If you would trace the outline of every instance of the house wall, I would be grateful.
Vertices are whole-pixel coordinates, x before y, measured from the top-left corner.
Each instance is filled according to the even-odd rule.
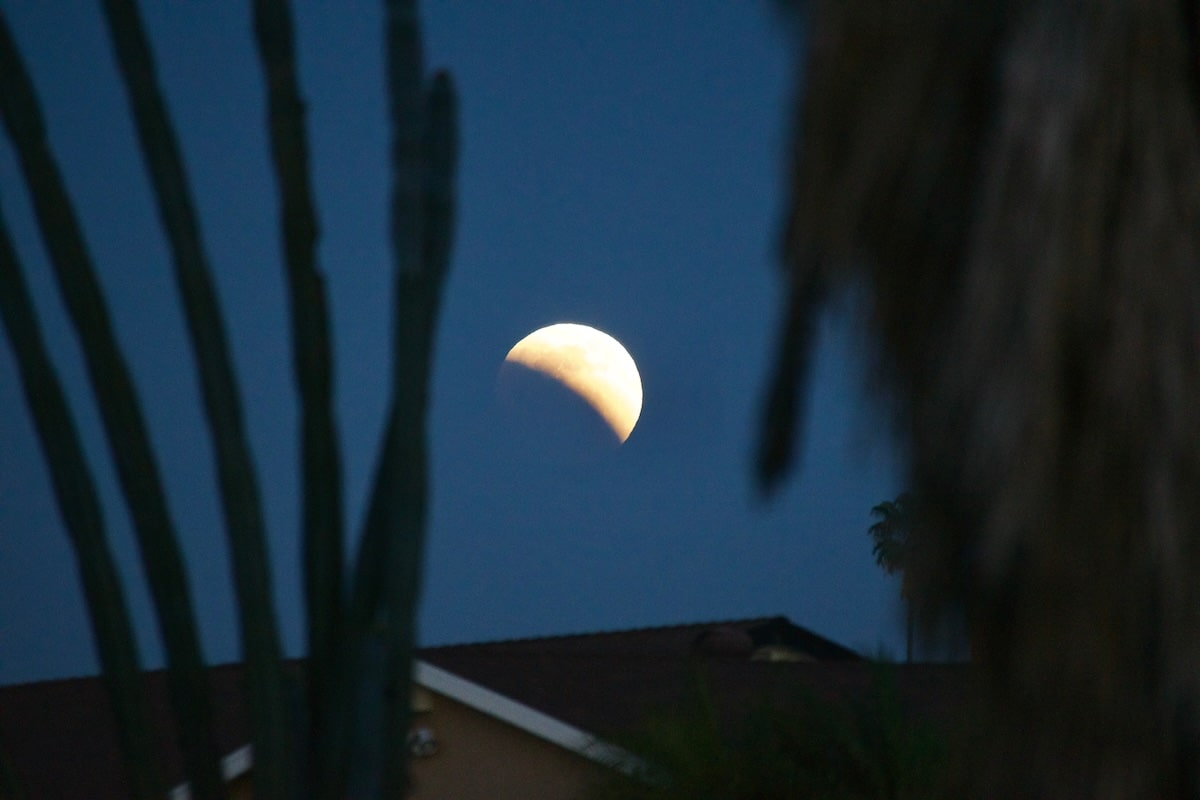
[[[253,796],[253,790],[250,775],[243,775],[231,781],[227,784],[228,800],[252,800]]]
[[[433,694],[430,711],[416,715],[413,726],[432,729],[438,743],[436,755],[411,759],[414,800],[575,800],[591,782],[608,773],[607,769],[579,755],[439,694]]]

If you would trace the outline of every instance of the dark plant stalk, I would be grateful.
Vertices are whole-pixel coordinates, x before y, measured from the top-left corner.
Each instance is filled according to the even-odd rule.
[[[457,152],[456,96],[447,74],[437,74],[427,94],[417,12],[413,2],[390,2],[385,5],[393,171],[391,227],[395,281],[393,384],[384,444],[376,470],[356,568],[348,620],[349,659],[338,688],[340,707],[338,760],[349,795],[401,797],[406,789],[408,708],[427,502],[426,419],[430,372],[438,305],[448,266],[454,220],[453,189]]]
[[[219,309],[173,128],[168,118],[156,80],[150,48],[135,4],[130,0],[106,0],[103,4],[117,58],[129,95],[140,143],[174,259],[176,278],[195,355],[204,407],[214,444],[216,465],[231,553],[233,579],[240,617],[242,650],[246,665],[246,692],[253,728],[255,796],[261,799],[292,797],[292,765],[285,687],[273,601],[259,490],[245,435],[240,401]]]
[[[413,397],[425,390],[407,383],[419,379],[422,369],[411,364],[412,334],[421,332],[424,312],[409,286],[420,285],[422,271],[423,207],[422,197],[423,87],[424,58],[415,3],[384,1],[386,70],[392,131],[392,201],[390,234],[393,251],[394,293],[392,385],[384,443],[377,466],[356,565],[348,625],[351,659],[342,698],[346,719],[344,732],[346,787],[351,796],[382,797],[390,758],[406,756],[390,738],[394,716],[387,698],[407,698],[410,677],[394,659],[393,641],[411,627],[415,607],[407,610],[407,619],[395,614],[393,583],[398,574],[393,565],[415,525],[419,533],[424,514],[424,438]]]
[[[398,275],[396,349],[396,401],[400,471],[399,496],[404,502],[394,535],[396,539],[390,578],[389,615],[396,619],[389,658],[401,683],[403,702],[392,703],[389,740],[392,744],[385,783],[389,797],[401,797],[406,787],[407,752],[398,758],[396,750],[405,746],[411,712],[408,687],[416,635],[415,624],[420,595],[428,496],[427,415],[437,318],[452,246],[455,214],[453,194],[457,159],[457,102],[453,85],[447,72],[436,73],[428,94],[425,118],[423,184],[422,271],[411,277]]]
[[[13,47],[5,69],[12,90],[7,90],[4,116],[33,198],[38,222],[55,274],[60,294],[76,331],[121,487],[134,525],[143,565],[158,612],[159,628],[168,658],[168,685],[179,726],[181,750],[198,797],[213,797],[221,791],[217,751],[209,722],[204,671],[185,570],[130,373],[113,335],[111,322],[80,227],[57,168],[45,142],[44,122],[32,87]]]
[[[168,681],[176,715],[180,720],[180,742],[198,797],[211,797],[220,792],[221,783],[217,766],[218,753],[212,735],[205,695],[207,690],[186,575],[156,465],[129,371],[115,340],[110,319],[87,249],[61,180],[47,150],[28,136],[14,142],[27,168],[42,174],[39,222],[53,264],[61,296],[76,330],[114,462],[138,540],[143,565],[159,614],[159,627],[168,657]],[[16,96],[25,98],[13,108],[13,114],[32,121],[38,129],[43,128],[40,112],[32,103],[32,88]],[[50,231],[48,214],[60,215]]]
[[[101,506],[64,393],[45,349],[17,257],[5,225],[0,220],[0,317],[15,354],[26,401],[49,469],[57,503],[72,543],[117,729],[132,796],[144,800],[158,800],[164,791],[141,684],[141,668],[120,580],[107,543]],[[5,22],[0,15],[0,92],[6,120],[10,114],[16,52]],[[40,127],[25,117],[32,131]]]
[[[312,744],[319,747],[325,736],[325,701],[338,651],[340,621],[343,613],[343,509],[339,453],[332,403],[332,364],[328,312],[323,279],[317,268],[316,246],[319,234],[309,177],[309,156],[303,104],[299,92],[295,66],[293,26],[287,0],[256,0],[254,21],[258,47],[267,82],[269,130],[277,182],[282,203],[281,222],[291,309],[294,372],[301,403],[301,445],[305,597],[307,605],[308,650],[307,675]]]
[[[385,0],[386,71],[392,139],[391,144],[392,177],[390,231],[394,275],[391,412],[388,428],[390,464],[375,489],[385,494],[371,498],[384,509],[377,534],[385,540],[380,592],[374,614],[387,622],[381,636],[385,695],[405,700],[384,705],[381,735],[381,797],[404,797],[407,756],[404,748],[411,675],[411,647],[419,597],[419,571],[427,509],[427,450],[425,419],[429,356],[433,341],[429,326],[435,314],[437,276],[424,258],[426,109],[424,99],[424,54],[416,3]]]

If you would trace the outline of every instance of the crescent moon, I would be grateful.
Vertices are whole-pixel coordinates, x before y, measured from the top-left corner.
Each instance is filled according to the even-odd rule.
[[[539,372],[558,381],[586,401],[605,421],[622,443],[628,438],[639,418],[643,399],[642,384],[635,362],[624,347],[612,336],[586,325],[571,323],[558,323],[536,330],[517,342],[508,353],[505,360]]]

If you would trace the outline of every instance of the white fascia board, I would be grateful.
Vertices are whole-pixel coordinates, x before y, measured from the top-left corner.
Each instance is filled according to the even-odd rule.
[[[253,764],[252,745],[244,745],[221,758],[220,770],[223,780],[229,782],[249,772]],[[189,783],[182,783],[171,789],[168,794],[168,800],[190,800],[191,796]]]
[[[632,768],[633,757],[622,749],[602,741],[595,736],[478,684],[418,659],[414,664],[413,680],[417,684],[500,720],[540,738],[602,764],[624,770]]]
[[[641,762],[623,749],[602,741],[595,736],[491,690],[421,660],[415,660],[413,672],[414,683],[516,727],[542,739],[581,755],[600,764],[631,774],[641,769]],[[222,757],[221,772],[225,781],[231,781],[250,771],[253,765],[252,745],[246,745]],[[186,782],[170,789],[167,800],[191,800],[190,787]]]

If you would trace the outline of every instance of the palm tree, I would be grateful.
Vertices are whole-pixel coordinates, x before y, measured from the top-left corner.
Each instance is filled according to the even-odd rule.
[[[871,509],[871,516],[879,519],[869,527],[868,532],[873,541],[872,552],[878,565],[889,575],[901,572],[901,595],[906,607],[906,661],[912,662],[914,623],[914,615],[908,592],[908,573],[905,568],[911,541],[910,536],[914,523],[911,499],[909,493],[903,492],[895,498],[878,504]]]
[[[1200,796],[1197,750],[1200,730],[1200,502],[1200,430],[1194,406],[1200,391],[1200,125],[1200,7],[1175,0],[876,2],[818,0],[804,4],[803,88],[794,118],[783,261],[790,282],[759,458],[760,481],[768,487],[788,469],[810,353],[826,301],[853,289],[865,300],[856,307],[906,447],[911,489],[923,504],[919,557],[906,568],[909,597],[924,617],[966,611],[995,716],[980,793],[997,796],[1090,797]]]

